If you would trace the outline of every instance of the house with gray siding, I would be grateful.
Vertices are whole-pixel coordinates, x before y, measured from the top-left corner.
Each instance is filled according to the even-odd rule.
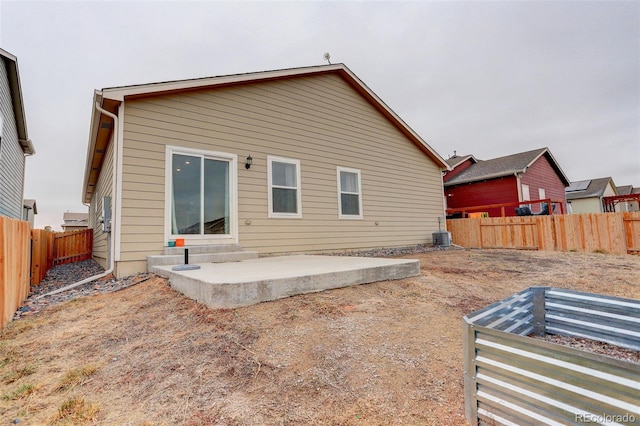
[[[95,91],[85,170],[82,201],[89,206],[89,227],[94,228],[94,258],[105,267],[114,267],[115,276],[124,276],[147,269],[147,257],[161,254],[170,243],[184,242],[185,247],[238,245],[261,255],[332,252],[430,243],[444,213],[442,171],[450,169],[441,157],[343,63],[318,66],[108,88]]]
[[[23,215],[23,199],[26,157],[35,153],[34,147],[28,137],[25,113],[19,76],[17,58],[5,50],[0,49],[0,216],[5,216],[20,220]]]

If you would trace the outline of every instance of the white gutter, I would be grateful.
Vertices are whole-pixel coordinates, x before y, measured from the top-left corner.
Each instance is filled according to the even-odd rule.
[[[113,272],[115,265],[115,245],[113,239],[114,227],[112,223],[109,237],[111,241],[110,248],[110,265],[108,269],[102,273],[87,278],[75,283],[63,287],[37,297],[36,300],[40,299],[44,297],[60,293],[107,276]],[[117,182],[116,178],[117,166],[117,161],[115,161],[117,150],[117,141],[113,151],[114,158],[113,165],[112,188],[112,221],[115,216],[113,213],[116,205],[116,199],[115,195]],[[96,101],[95,106],[96,110],[108,116],[114,120],[114,130],[112,134],[113,139],[117,138],[119,126],[118,117],[114,114],[104,109]]]

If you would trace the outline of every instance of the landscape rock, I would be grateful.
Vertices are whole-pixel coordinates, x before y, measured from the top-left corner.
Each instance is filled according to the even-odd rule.
[[[142,273],[120,279],[116,279],[111,275],[98,279],[59,293],[51,295],[47,294],[90,277],[105,273],[104,269],[95,260],[86,260],[79,262],[63,265],[55,266],[48,271],[44,279],[39,285],[32,287],[30,295],[17,310],[13,318],[15,320],[38,313],[44,308],[78,298],[117,291],[145,281],[154,274]]]

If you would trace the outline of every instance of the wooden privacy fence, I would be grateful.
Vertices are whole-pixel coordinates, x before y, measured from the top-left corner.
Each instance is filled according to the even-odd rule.
[[[87,229],[83,230],[73,231],[59,233],[43,230],[32,230],[32,248],[31,285],[37,285],[43,280],[47,272],[51,267],[86,260],[92,258],[93,235],[93,229]]]
[[[29,223],[0,216],[0,329],[4,327],[12,318],[16,310],[28,296],[30,291],[30,286],[38,285],[52,266],[81,261],[92,258],[93,229],[58,233],[42,230],[30,230]]]
[[[29,294],[30,289],[29,282],[30,246],[29,223],[25,221],[20,221],[0,216],[0,328],[4,327],[12,318],[16,310]]]
[[[484,218],[452,219],[447,220],[447,230],[451,232],[453,244],[469,248],[504,248],[531,249],[553,251],[572,251],[589,252],[600,251],[617,254],[636,253],[640,252],[640,212],[619,212],[613,213],[579,214],[543,216],[531,216]]]

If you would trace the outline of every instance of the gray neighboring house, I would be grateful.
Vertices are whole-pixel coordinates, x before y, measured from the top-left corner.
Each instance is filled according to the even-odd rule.
[[[619,195],[618,194],[616,187],[611,177],[593,179],[571,182],[571,185],[565,189],[566,197],[571,213],[600,213],[605,212],[603,201],[604,197]]]
[[[83,213],[65,212],[63,215],[63,222],[64,222],[61,226],[64,232],[69,231],[82,230],[88,228],[89,213]]]
[[[0,216],[6,216],[20,221],[23,217],[23,198],[26,162],[26,156],[33,155],[35,151],[31,141],[28,137],[25,113],[18,69],[17,57],[0,48]]]

